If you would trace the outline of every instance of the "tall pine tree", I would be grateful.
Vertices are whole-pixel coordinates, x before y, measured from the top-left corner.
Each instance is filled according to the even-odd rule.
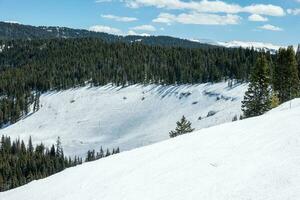
[[[297,64],[298,74],[299,79],[300,77],[300,45],[299,43],[296,55]]]
[[[274,83],[273,82],[274,90],[278,93],[278,97],[281,103],[288,101],[294,98],[299,96],[299,91],[300,85],[296,57],[295,52],[293,47],[289,47],[286,49],[280,49],[277,55],[277,60],[274,71],[273,79]]]
[[[265,56],[261,55],[257,60],[257,61],[250,76],[250,83],[248,89],[248,90],[245,94],[244,99],[242,102],[242,109],[244,117],[249,118],[247,117],[252,117],[257,116],[263,114],[271,108],[271,97],[269,73],[269,69],[268,62]]]

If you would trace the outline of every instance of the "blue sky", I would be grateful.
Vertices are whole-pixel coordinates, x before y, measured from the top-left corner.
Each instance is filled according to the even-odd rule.
[[[212,0],[108,0],[0,0],[0,21],[15,21],[23,24],[38,25],[53,25],[102,31],[121,35],[132,34],[155,35],[169,35],[183,38],[194,39],[207,39],[217,41],[229,41],[234,40],[264,42],[268,42],[281,45],[295,44],[300,43],[300,0],[221,0],[218,1]]]

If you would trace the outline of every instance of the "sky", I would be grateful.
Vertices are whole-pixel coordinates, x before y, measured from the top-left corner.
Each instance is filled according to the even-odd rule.
[[[223,41],[223,42],[236,40],[241,41],[261,42],[272,43],[278,45],[294,45],[300,43],[300,0],[188,0],[0,0],[0,21],[7,21],[30,25],[61,26],[84,29],[121,35],[166,35],[189,39],[202,40]]]

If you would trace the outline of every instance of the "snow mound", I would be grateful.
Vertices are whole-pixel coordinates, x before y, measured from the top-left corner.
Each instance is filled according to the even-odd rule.
[[[123,199],[138,200],[142,199],[157,200],[165,199],[180,200],[193,200],[197,199],[214,200],[300,200],[300,173],[299,169],[300,163],[300,106],[290,109],[282,110],[258,117],[212,127],[145,147],[125,152],[100,160],[72,168],[42,180],[36,181],[22,187],[6,192],[0,193],[0,199],[11,200],[19,199],[26,200],[82,200],[110,200]]]
[[[61,137],[65,153],[72,156],[76,155],[85,156],[86,151],[92,149],[109,148],[120,147],[122,151],[131,149],[168,139],[168,132],[176,127],[176,122],[184,115],[193,123],[193,127],[197,130],[219,124],[231,121],[235,115],[239,116],[241,111],[241,103],[244,93],[247,88],[247,84],[235,85],[229,88],[227,82],[212,84],[189,85],[171,86],[151,85],[145,86],[139,85],[135,85],[123,88],[110,85],[99,87],[84,87],[57,92],[53,92],[42,95],[40,100],[41,106],[39,111],[23,119],[17,123],[0,130],[0,135],[6,135],[16,138],[18,137],[27,140],[31,134],[34,142],[38,143],[42,142],[48,145],[55,143],[57,136]],[[213,116],[207,117],[210,111],[216,112]]]

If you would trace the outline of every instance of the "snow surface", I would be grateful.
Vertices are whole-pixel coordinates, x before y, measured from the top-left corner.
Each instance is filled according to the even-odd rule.
[[[102,146],[106,148],[120,147],[121,151],[127,150],[161,141],[169,138],[168,132],[174,129],[178,120],[184,115],[191,121],[193,126],[196,130],[231,121],[235,115],[239,116],[241,111],[241,103],[244,93],[247,88],[247,84],[236,85],[231,88],[224,82],[222,83],[194,85],[169,86],[149,85],[147,86],[135,85],[123,88],[109,85],[95,88],[84,87],[58,92],[53,92],[45,94],[41,96],[41,109],[37,112],[4,129],[0,130],[0,135],[7,135],[15,138],[19,137],[26,140],[31,136],[36,144],[42,142],[49,146],[55,143],[58,136],[61,137],[65,153],[72,156],[76,155],[85,156],[87,150],[94,149],[98,150]],[[209,111],[214,111],[218,112],[214,116],[206,117]]]
[[[197,199],[212,200],[300,200],[300,194],[300,122],[300,99],[295,99],[290,110],[288,103],[262,116],[203,129],[194,133],[182,136],[155,144],[125,152],[69,169],[55,175],[7,192],[0,193],[0,200],[14,200],[18,199],[27,200],[120,200],[160,200],[164,199],[177,200],[193,200]]]

